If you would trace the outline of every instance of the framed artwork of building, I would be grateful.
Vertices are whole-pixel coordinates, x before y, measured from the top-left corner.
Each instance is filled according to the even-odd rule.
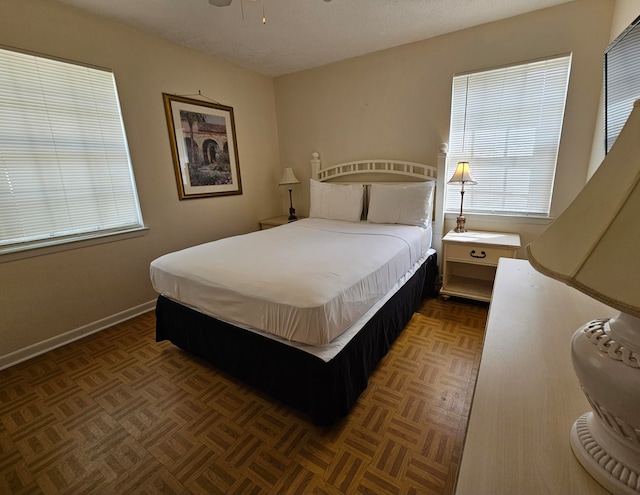
[[[229,106],[163,93],[163,97],[179,197],[185,199],[242,194],[242,191],[233,108]]]

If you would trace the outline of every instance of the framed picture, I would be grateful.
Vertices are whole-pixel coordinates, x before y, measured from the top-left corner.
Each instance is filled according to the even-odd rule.
[[[178,189],[180,200],[185,199],[242,194],[242,190],[236,138],[233,107],[163,93],[163,98]]]

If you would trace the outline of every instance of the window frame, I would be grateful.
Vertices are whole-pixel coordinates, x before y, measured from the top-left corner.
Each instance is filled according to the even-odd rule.
[[[7,82],[17,88],[0,96],[3,100],[5,121],[0,123],[0,145],[0,155],[5,150],[0,170],[5,176],[0,184],[0,194],[4,189],[4,207],[0,202],[0,212],[7,215],[14,209],[30,210],[25,214],[4,217],[14,225],[6,224],[0,240],[0,263],[144,235],[148,230],[144,223],[114,71],[106,68],[7,46],[0,45],[5,65]],[[54,198],[64,198],[71,209],[68,228],[60,219],[55,232],[47,225],[29,229],[29,218],[43,224],[43,209],[52,210],[43,191],[55,190]],[[28,104],[40,110],[31,114],[29,132],[20,133],[24,127],[12,134],[11,116]],[[74,216],[73,209],[82,209],[86,202],[67,199],[72,192],[82,192],[94,207],[84,223]],[[115,198],[117,213],[111,213],[109,220],[97,221],[91,216],[108,217],[104,210],[109,208],[96,191],[98,186]],[[41,171],[50,174],[57,170],[72,177],[57,188],[39,177]],[[84,103],[65,105],[65,91],[67,87],[84,97]],[[42,132],[43,143],[25,145],[19,141],[28,141],[30,135]],[[82,128],[77,124],[81,118],[94,122],[101,132],[92,134],[94,127]],[[82,95],[81,91],[89,81],[95,91]],[[81,174],[68,171],[72,162],[81,167]],[[64,135],[69,125],[81,130]],[[26,97],[27,91],[20,85],[24,85],[33,96],[33,102]],[[95,114],[83,111],[87,106],[95,108]],[[90,161],[89,152],[99,156],[98,160]],[[54,92],[62,96],[57,101]],[[61,109],[72,112],[63,115]],[[84,133],[90,137],[75,137]],[[39,153],[40,159],[34,157],[33,153]],[[96,99],[103,93],[105,99]],[[61,118],[56,126],[55,117]]]
[[[550,218],[551,203],[571,69],[572,53],[558,55],[475,71],[455,74],[452,79],[450,134],[448,158],[446,165],[444,215],[459,214],[461,185],[447,183],[459,161],[469,161],[472,175],[477,184],[465,187],[464,214],[493,217],[513,217],[546,220]],[[545,130],[546,119],[535,120],[535,125],[528,124],[532,111],[544,116],[549,95],[545,92],[549,74],[559,77],[550,88],[555,106],[553,126]],[[542,167],[542,181],[536,184],[538,167]],[[532,186],[540,196],[531,195]],[[522,106],[523,110],[513,106],[514,102]],[[513,163],[520,163],[521,168],[513,167]]]

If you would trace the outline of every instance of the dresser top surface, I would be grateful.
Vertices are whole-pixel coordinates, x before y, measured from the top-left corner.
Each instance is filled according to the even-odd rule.
[[[604,494],[608,492],[593,480],[573,455],[570,444],[570,429],[576,419],[590,409],[571,364],[570,341],[574,332],[590,320],[613,316],[617,311],[560,282],[540,274],[525,260],[502,258],[499,263],[488,318],[482,357],[457,481],[456,494],[548,494],[559,493]]]

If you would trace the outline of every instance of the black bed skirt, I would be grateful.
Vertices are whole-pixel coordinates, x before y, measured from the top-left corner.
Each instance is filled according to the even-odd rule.
[[[402,288],[396,293],[331,361],[327,362],[305,352],[213,318],[161,296],[156,301],[156,341],[170,340],[173,344],[253,386],[309,415],[315,424],[328,425],[347,415],[360,395],[367,388],[368,378],[402,331],[425,296],[436,296],[435,283],[438,271],[435,252]]]

